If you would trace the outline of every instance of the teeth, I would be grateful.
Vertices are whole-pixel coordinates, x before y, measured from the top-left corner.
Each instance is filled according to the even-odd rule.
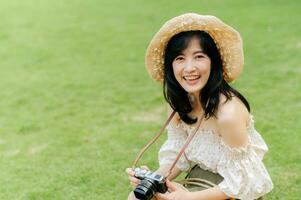
[[[186,80],[195,80],[201,77],[197,75],[191,75],[189,76],[184,76],[183,78]]]

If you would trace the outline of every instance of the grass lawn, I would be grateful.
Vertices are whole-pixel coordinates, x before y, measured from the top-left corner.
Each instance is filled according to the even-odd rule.
[[[144,66],[144,54],[148,43],[154,34],[167,19],[185,12],[195,12],[215,15],[240,31],[244,39],[245,59],[245,68],[243,74],[233,85],[249,99],[256,123],[256,127],[271,148],[264,161],[272,177],[275,188],[265,199],[301,199],[301,68],[300,64],[301,44],[300,8],[301,4],[299,0],[254,0],[250,1],[218,0],[204,0],[176,1],[158,0],[146,1],[132,0],[116,1],[93,0],[53,1],[46,0],[2,1],[0,3],[0,67],[1,73],[0,98],[0,199],[44,200],[53,199],[83,199],[124,200],[131,189],[124,171],[125,167],[130,167],[134,158],[140,149],[154,134],[160,127],[166,116],[165,106],[160,85],[156,84],[149,78]],[[161,138],[143,158],[142,163],[149,165],[154,170],[157,166],[157,151],[165,138]]]

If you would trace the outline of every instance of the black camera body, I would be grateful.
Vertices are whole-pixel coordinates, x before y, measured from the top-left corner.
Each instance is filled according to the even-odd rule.
[[[165,193],[168,189],[166,185],[166,178],[160,175],[159,175],[147,170],[139,168],[135,168],[134,171],[134,176],[142,181],[138,184],[134,191],[134,193],[137,199],[142,200],[149,200],[153,197],[156,192],[163,193]]]

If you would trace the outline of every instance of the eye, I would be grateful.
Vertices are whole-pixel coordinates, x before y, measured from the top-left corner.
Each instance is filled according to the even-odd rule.
[[[198,54],[197,56],[196,54],[196,59],[201,59],[206,57],[202,54]]]
[[[183,56],[179,56],[175,58],[175,61],[180,61],[184,60],[184,57]]]

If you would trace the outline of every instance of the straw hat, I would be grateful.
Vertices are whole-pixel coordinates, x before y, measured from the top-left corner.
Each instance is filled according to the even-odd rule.
[[[176,17],[171,19],[165,23],[155,35],[151,41],[147,49],[146,54],[145,61],[146,67],[152,79],[153,79],[159,82],[163,82],[164,70],[164,60],[165,50],[168,43],[171,38],[175,35],[181,32],[199,30],[207,32],[214,40],[222,58],[224,74],[224,78],[227,82],[231,82],[239,76],[243,68],[244,61],[242,41],[240,34],[234,29],[217,18],[218,17],[207,15],[201,15],[193,13],[188,13]]]

